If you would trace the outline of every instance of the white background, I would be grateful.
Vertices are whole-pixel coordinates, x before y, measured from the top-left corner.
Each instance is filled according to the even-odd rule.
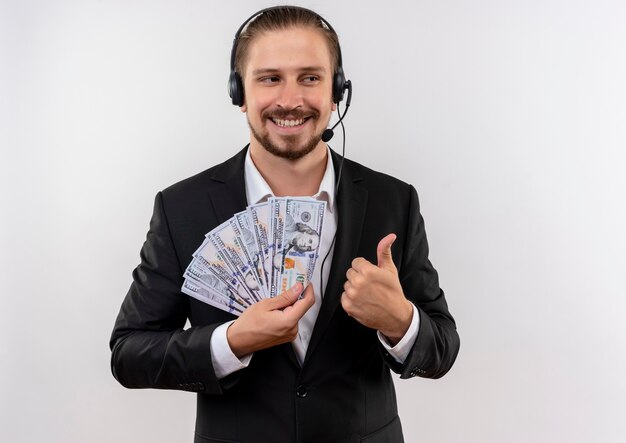
[[[622,442],[626,437],[626,290],[626,175],[626,4],[621,0],[431,1],[345,2],[323,0],[298,3],[322,13],[340,33],[346,75],[354,82],[353,104],[346,120],[348,157],[414,184],[420,194],[431,251],[461,336],[461,351],[455,367],[443,380],[397,380],[399,403],[407,442]],[[226,84],[232,35],[244,19],[267,2],[2,0],[0,8],[0,271],[0,440],[4,442],[176,442],[192,440],[196,399],[192,393],[124,390],[110,375],[108,339],[146,233],[156,191],[227,158],[244,146],[248,137],[244,116],[228,102]],[[338,135],[331,145],[340,148]]]

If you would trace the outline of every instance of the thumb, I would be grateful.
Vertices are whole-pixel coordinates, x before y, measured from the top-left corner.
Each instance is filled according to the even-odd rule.
[[[296,321],[300,319],[315,303],[315,297],[313,287],[310,283],[305,290],[300,298],[292,305],[286,307],[283,311],[284,313],[288,313],[294,317]]]
[[[303,285],[300,283],[296,283],[290,288],[286,290],[280,294],[272,298],[267,299],[267,307],[271,310],[283,309],[294,304],[302,293],[303,289]]]
[[[396,239],[396,235],[392,233],[381,239],[377,247],[377,251],[378,267],[384,269],[389,270],[395,272],[397,271],[392,257],[391,250],[392,245]]]

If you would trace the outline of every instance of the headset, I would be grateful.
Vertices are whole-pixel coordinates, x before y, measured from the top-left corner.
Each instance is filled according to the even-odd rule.
[[[322,24],[328,28],[333,34],[337,35],[335,31],[328,21],[313,11],[299,6],[275,6],[260,10],[251,16],[240,26],[235,35],[231,52],[230,63],[230,74],[228,82],[228,91],[232,101],[232,104],[241,107],[244,103],[244,90],[242,78],[236,70],[235,63],[236,54],[240,36],[246,26],[257,17],[268,12],[283,9],[292,9],[310,12],[316,16]],[[337,66],[333,76],[333,86],[332,90],[333,102],[337,104],[343,100],[345,90],[349,91],[349,97],[351,94],[351,82],[346,80],[342,66],[342,56],[340,47],[338,44],[338,55]]]

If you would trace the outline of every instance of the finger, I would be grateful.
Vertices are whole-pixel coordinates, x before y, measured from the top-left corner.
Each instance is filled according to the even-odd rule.
[[[392,258],[391,247],[395,240],[397,236],[392,233],[386,236],[378,242],[377,251],[377,264],[379,268],[395,271],[396,269],[395,265]]]
[[[358,272],[362,272],[365,269],[374,265],[363,257],[358,257],[353,260],[351,265],[354,270]]]
[[[302,292],[302,284],[298,282],[289,289],[274,297],[266,300],[266,304],[270,310],[282,309],[295,303]]]
[[[314,292],[313,285],[308,285],[303,294],[301,298],[296,301],[288,312],[288,315],[295,319],[299,319],[314,305],[315,301],[315,297]]]
[[[357,274],[358,274],[357,271],[352,268],[349,268],[346,273],[346,278],[349,280],[354,279]]]
[[[344,290],[344,295],[350,296],[350,297],[354,295],[355,291],[355,287],[354,286],[350,281],[346,281],[343,286]]]
[[[346,293],[344,293],[346,292],[342,293],[340,301],[343,309],[349,317],[352,317],[352,303],[349,299]]]

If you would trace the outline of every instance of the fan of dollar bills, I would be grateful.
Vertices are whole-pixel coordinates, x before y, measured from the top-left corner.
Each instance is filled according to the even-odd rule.
[[[182,292],[208,304],[239,316],[249,306],[264,298],[273,297],[300,281],[305,287],[312,278],[318,256],[326,203],[310,198],[281,197],[283,198],[270,198],[267,202],[249,206],[205,235],[205,240],[193,255],[193,259],[185,271]]]

